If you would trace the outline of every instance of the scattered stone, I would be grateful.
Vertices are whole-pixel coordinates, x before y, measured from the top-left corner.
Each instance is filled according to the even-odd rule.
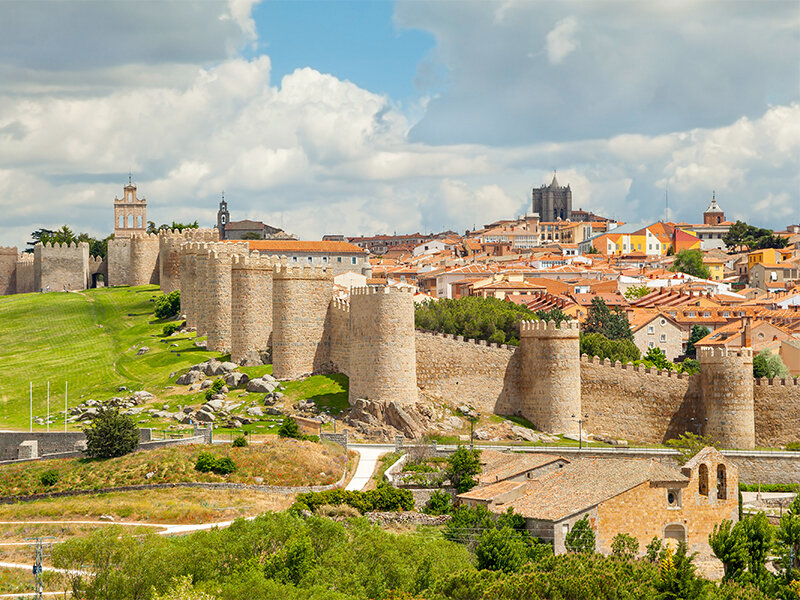
[[[264,411],[267,415],[272,415],[279,416],[283,415],[283,413],[279,408],[272,406],[265,408]]]
[[[127,391],[127,387],[123,385],[124,386],[119,386],[117,391]]]
[[[511,428],[512,433],[523,440],[533,442],[537,442],[541,440],[540,436],[533,431],[527,428],[516,425],[512,425]]]
[[[212,414],[205,411],[201,409],[197,411],[194,415],[194,419],[200,422],[211,422],[215,421],[215,416]]]
[[[246,413],[250,416],[254,416],[259,417],[264,416],[264,414],[261,408],[262,407],[255,406],[253,407],[249,407],[246,411]]]
[[[145,474],[145,479],[149,480],[150,479],[155,475],[155,472],[152,472],[152,471]]]
[[[188,391],[198,391],[202,388],[201,387],[200,383],[194,383],[189,386]]]
[[[229,388],[238,388],[246,386],[249,380],[247,374],[239,372],[233,372],[226,374],[224,378],[226,386]]]
[[[480,440],[489,440],[492,436],[491,432],[484,428],[480,428],[474,431],[474,437]]]
[[[238,364],[231,362],[224,362],[220,364],[221,374],[229,373],[233,371],[238,368]]]
[[[219,392],[222,394],[228,394],[230,390],[229,389],[228,387],[223,385],[222,388],[220,388]]]
[[[209,388],[213,385],[213,381],[210,379],[206,379],[201,382],[200,387],[201,390]]]
[[[218,411],[222,409],[224,405],[223,399],[213,398],[207,402],[202,406],[210,412],[214,412]]]
[[[263,483],[265,478],[257,476],[253,478],[254,483],[258,485],[264,484]]]
[[[277,382],[273,381],[269,381],[264,375],[264,377],[252,379],[248,382],[246,388],[248,392],[265,393],[270,393],[274,391],[277,386]]]
[[[133,393],[132,398],[138,402],[142,402],[151,400],[155,397],[151,393],[141,390],[143,391],[138,391]]]
[[[445,419],[445,423],[447,427],[457,430],[463,428],[463,421],[459,418],[455,416],[450,416]]]
[[[199,370],[191,370],[186,373],[182,375],[176,380],[176,384],[181,385],[189,385],[194,384],[204,378],[204,374]]]
[[[146,346],[142,346],[137,352],[137,355],[142,355],[150,351],[150,348]]]
[[[106,514],[99,516],[99,520],[106,521],[114,521],[116,520],[114,516]]]

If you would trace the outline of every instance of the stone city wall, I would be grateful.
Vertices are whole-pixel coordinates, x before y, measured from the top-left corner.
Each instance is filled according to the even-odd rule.
[[[350,296],[350,349],[349,372],[350,379],[349,396],[351,404],[360,399],[383,402],[414,403],[417,399],[415,338],[414,333],[414,305],[411,291],[387,287],[352,288]]]
[[[181,268],[182,276],[179,282],[181,294],[181,311],[186,319],[188,327],[196,327],[196,285],[197,253],[199,249],[199,244],[195,242],[187,242],[182,245],[181,254]]]
[[[350,376],[351,345],[350,322],[350,301],[334,298],[331,303],[329,309],[328,322],[326,329],[328,336],[326,343],[328,350],[328,371],[342,373]]]
[[[85,441],[86,437],[82,432],[1,432],[0,437],[0,461],[14,460],[18,458],[18,449],[20,444],[26,441],[38,441],[38,456],[75,451],[75,443]]]
[[[108,273],[107,286],[118,286],[129,285],[131,274],[131,240],[128,238],[116,238],[108,241],[107,251]]]
[[[0,296],[13,294],[17,293],[16,274],[18,254],[18,247],[0,247]]]
[[[736,351],[723,348],[701,348],[699,355],[701,370],[700,376],[704,411],[704,421],[703,430],[705,434],[718,441],[725,447],[740,448],[753,448],[755,444],[753,374],[753,353],[751,348],[742,348]]]
[[[514,414],[519,386],[519,352],[517,347],[493,344],[484,341],[466,340],[461,336],[419,331],[415,332],[417,374],[417,383],[424,394],[452,399],[459,403],[469,404],[482,413]]]
[[[36,291],[35,284],[35,270],[34,266],[35,260],[33,253],[23,253],[18,256],[16,266],[16,293],[31,293]]]
[[[128,285],[137,286],[152,284],[158,284],[159,270],[158,264],[159,254],[159,240],[157,234],[135,233],[130,236],[130,268]]]
[[[61,291],[65,290],[86,290],[89,286],[89,245],[85,242],[73,243],[71,244],[48,244],[37,243],[34,249],[34,289],[39,290]]]
[[[230,350],[231,330],[231,257],[228,253],[209,250],[205,258],[205,292],[200,294],[201,297],[205,296],[204,309],[207,315],[206,323],[207,350],[225,353]]]
[[[755,431],[756,445],[764,447],[783,445],[793,442],[800,442],[800,380],[791,378],[785,379],[772,379],[760,378],[755,380],[754,393]],[[800,473],[797,474],[796,481],[800,481]],[[797,461],[800,462],[800,454]]]
[[[607,359],[582,355],[581,362],[582,413],[588,416],[585,429],[595,434],[603,434],[609,437],[649,443],[661,443],[686,431],[697,432],[699,395],[699,378],[667,371],[660,371],[630,364],[612,363]]]
[[[216,229],[202,228],[174,230],[162,230],[158,232],[159,242],[159,284],[163,293],[167,294],[181,288],[182,257],[183,253],[182,246],[189,242],[216,242],[220,239]]]
[[[247,256],[233,256],[231,275],[231,360],[239,364],[261,364],[260,351],[266,350],[269,345],[272,328],[272,267],[277,261],[277,257],[261,257],[257,252]]]

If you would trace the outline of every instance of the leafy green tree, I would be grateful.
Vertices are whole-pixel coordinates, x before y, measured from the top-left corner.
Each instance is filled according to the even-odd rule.
[[[481,471],[480,458],[481,450],[467,448],[459,445],[456,451],[452,453],[448,459],[445,473],[451,483],[458,493],[463,493],[478,485],[473,476],[479,475]]]
[[[645,555],[646,559],[652,563],[660,562],[664,557],[665,548],[662,540],[655,535],[646,547]]]
[[[660,348],[656,347],[648,348],[647,354],[641,359],[645,362],[650,363],[655,367],[661,370],[671,370],[675,367],[671,362],[667,360],[666,356]]]
[[[703,592],[704,583],[702,579],[696,575],[695,568],[692,562],[695,555],[687,555],[687,547],[684,542],[680,542],[675,553],[668,547],[666,555],[661,562],[660,577],[656,584],[657,596],[658,600],[696,600],[700,598]]]
[[[670,439],[665,442],[667,446],[679,452],[680,456],[679,462],[682,464],[686,463],[705,447],[719,447],[718,443],[709,437],[697,435],[691,432],[685,432],[677,438]]]
[[[624,294],[625,298],[629,301],[634,301],[654,291],[645,284],[639,284],[630,286],[625,290]]]
[[[744,221],[737,220],[735,224],[730,227],[727,233],[723,235],[722,239],[728,249],[732,251],[736,251],[746,244],[750,236],[750,227]]]
[[[770,378],[783,378],[788,377],[789,373],[788,369],[779,355],[773,353],[768,350],[763,350],[753,358],[753,373],[754,377],[759,378],[763,377]]]
[[[713,532],[709,536],[709,544],[715,555],[723,564],[724,572],[723,581],[734,580],[739,581],[747,566],[748,556],[744,537],[741,533],[741,529],[737,529],[730,520],[726,520],[714,525]]]
[[[771,576],[765,566],[766,560],[772,548],[775,535],[774,529],[763,512],[758,512],[752,515],[745,515],[742,520],[737,523],[735,529],[740,528],[747,554],[747,567],[748,575],[747,580],[753,583],[764,591],[770,582]]]
[[[556,307],[549,310],[543,310],[535,311],[535,315],[539,320],[547,322],[552,321],[556,322],[556,326],[560,326],[562,322],[573,320],[570,316],[565,314],[560,308]]]
[[[565,546],[569,552],[586,553],[594,553],[596,544],[596,536],[589,523],[588,516],[585,516],[576,522],[567,534],[565,538]]]
[[[619,361],[625,364],[630,362],[635,363],[640,357],[640,352],[638,348],[631,340],[625,339],[619,339],[611,340],[600,333],[589,333],[581,332],[580,337],[580,350],[581,354],[586,354],[590,356],[596,356],[602,359],[609,358],[612,362]]]
[[[737,221],[722,238],[728,249],[732,251],[737,251],[744,247],[750,250],[772,248],[783,248],[788,244],[788,240],[781,236],[777,236],[773,234],[773,230],[764,228],[758,228],[737,220]]]
[[[709,269],[703,263],[703,253],[699,250],[682,250],[676,254],[671,270],[674,272],[681,272],[703,279],[710,279],[710,274]]]
[[[755,243],[752,249],[767,249],[771,248],[778,249],[784,248],[789,244],[788,239],[782,236],[774,235],[767,235],[759,238]]]
[[[261,235],[259,233],[255,232],[245,232],[241,237],[242,240],[259,240],[263,239]]]
[[[131,416],[122,414],[115,408],[103,406],[99,410],[89,426],[83,429],[86,438],[87,446],[85,452],[90,458],[103,459],[122,456],[133,451],[139,445],[139,432]]]
[[[446,524],[443,531],[443,537],[447,540],[461,543],[469,547],[474,547],[477,539],[483,531],[494,528],[495,526],[495,521],[493,516],[484,505],[479,505],[473,508],[463,505],[461,505],[454,510],[450,519]]]
[[[282,423],[278,430],[278,435],[281,437],[301,439],[305,437],[294,418],[288,416],[284,418]]]
[[[168,294],[162,294],[155,299],[154,316],[158,319],[167,319],[179,315],[181,310],[180,297],[180,290],[176,290]]]
[[[193,588],[190,575],[174,579],[169,588],[163,595],[156,593],[151,600],[216,600],[215,597],[201,591],[197,591]]]
[[[584,333],[599,333],[611,340],[626,340],[633,341],[633,335],[630,328],[630,323],[625,312],[619,307],[615,307],[613,312],[601,297],[595,296],[592,300],[591,304],[588,310],[587,317],[583,325],[583,329]]]
[[[694,358],[696,355],[696,349],[694,344],[705,337],[710,333],[710,329],[708,327],[700,325],[692,325],[689,338],[686,349],[686,356]]]
[[[629,534],[623,533],[619,533],[613,538],[611,547],[613,556],[627,560],[635,558],[639,550],[639,543],[637,539]]]
[[[147,221],[146,233],[150,234],[154,234],[158,232],[158,229],[153,221]]]
[[[521,538],[521,534],[515,530],[508,527],[504,527],[500,529],[491,529],[483,533],[480,537],[475,551],[477,559],[478,568],[509,573],[517,571],[526,561],[527,548],[525,543]]]
[[[435,490],[432,494],[425,506],[423,510],[424,513],[432,515],[439,515],[450,514],[453,509],[453,504],[451,495],[443,490]]]

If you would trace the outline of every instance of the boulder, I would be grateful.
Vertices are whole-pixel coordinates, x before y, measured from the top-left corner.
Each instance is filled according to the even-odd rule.
[[[248,392],[265,393],[270,393],[274,391],[277,386],[277,382],[268,380],[264,377],[252,379],[247,383],[246,389]]]
[[[182,424],[189,424],[192,419],[189,414],[182,412],[174,413],[173,417],[176,421]]]
[[[444,422],[447,427],[451,429],[458,430],[463,427],[463,421],[459,418],[455,416],[450,416],[445,419]]]
[[[189,406],[187,406],[183,408],[182,412],[186,414],[190,414],[193,412],[193,408]]]
[[[211,359],[202,364],[203,371],[206,375],[210,376],[218,374],[217,371],[220,367],[221,363],[215,359]]]
[[[210,379],[206,379],[201,382],[200,386],[200,390],[209,388],[213,385],[213,381]]]
[[[198,370],[191,370],[186,373],[182,375],[176,380],[176,384],[181,385],[189,385],[194,384],[204,378],[204,374]]]
[[[516,436],[526,441],[535,442],[540,441],[540,436],[530,429],[516,425],[511,425],[511,432]]]
[[[247,374],[239,372],[232,372],[225,375],[224,379],[227,387],[232,389],[246,386],[249,380]]]
[[[211,422],[215,421],[215,416],[212,414],[205,411],[201,409],[197,411],[194,415],[194,419],[199,422]]]
[[[137,391],[132,394],[132,399],[138,403],[141,402],[151,401],[154,397],[151,393],[141,390],[143,391]]]
[[[272,406],[265,408],[264,411],[267,415],[272,415],[279,416],[283,415],[282,411],[279,408]]]
[[[136,354],[138,355],[142,355],[150,351],[150,348],[146,346],[142,346],[137,352]]]
[[[220,374],[230,373],[231,372],[238,368],[238,364],[231,362],[224,362],[220,364],[220,368],[222,372]]]
[[[195,384],[191,384],[188,388],[188,391],[199,391],[201,388],[201,384],[199,383],[193,383]]]
[[[263,411],[262,411],[261,407],[255,406],[253,407],[249,407],[246,411],[246,413],[250,416],[260,417],[264,415]]]
[[[207,410],[209,412],[214,412],[218,411],[222,409],[224,405],[224,400],[220,399],[212,399],[204,404],[202,408]]]
[[[240,361],[240,366],[258,366],[264,364],[261,354],[258,351],[252,350],[248,351]]]

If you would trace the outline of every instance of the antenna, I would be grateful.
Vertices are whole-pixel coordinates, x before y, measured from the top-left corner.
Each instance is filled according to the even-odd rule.
[[[133,185],[132,184],[132,173],[130,169],[129,170],[129,186]]]

